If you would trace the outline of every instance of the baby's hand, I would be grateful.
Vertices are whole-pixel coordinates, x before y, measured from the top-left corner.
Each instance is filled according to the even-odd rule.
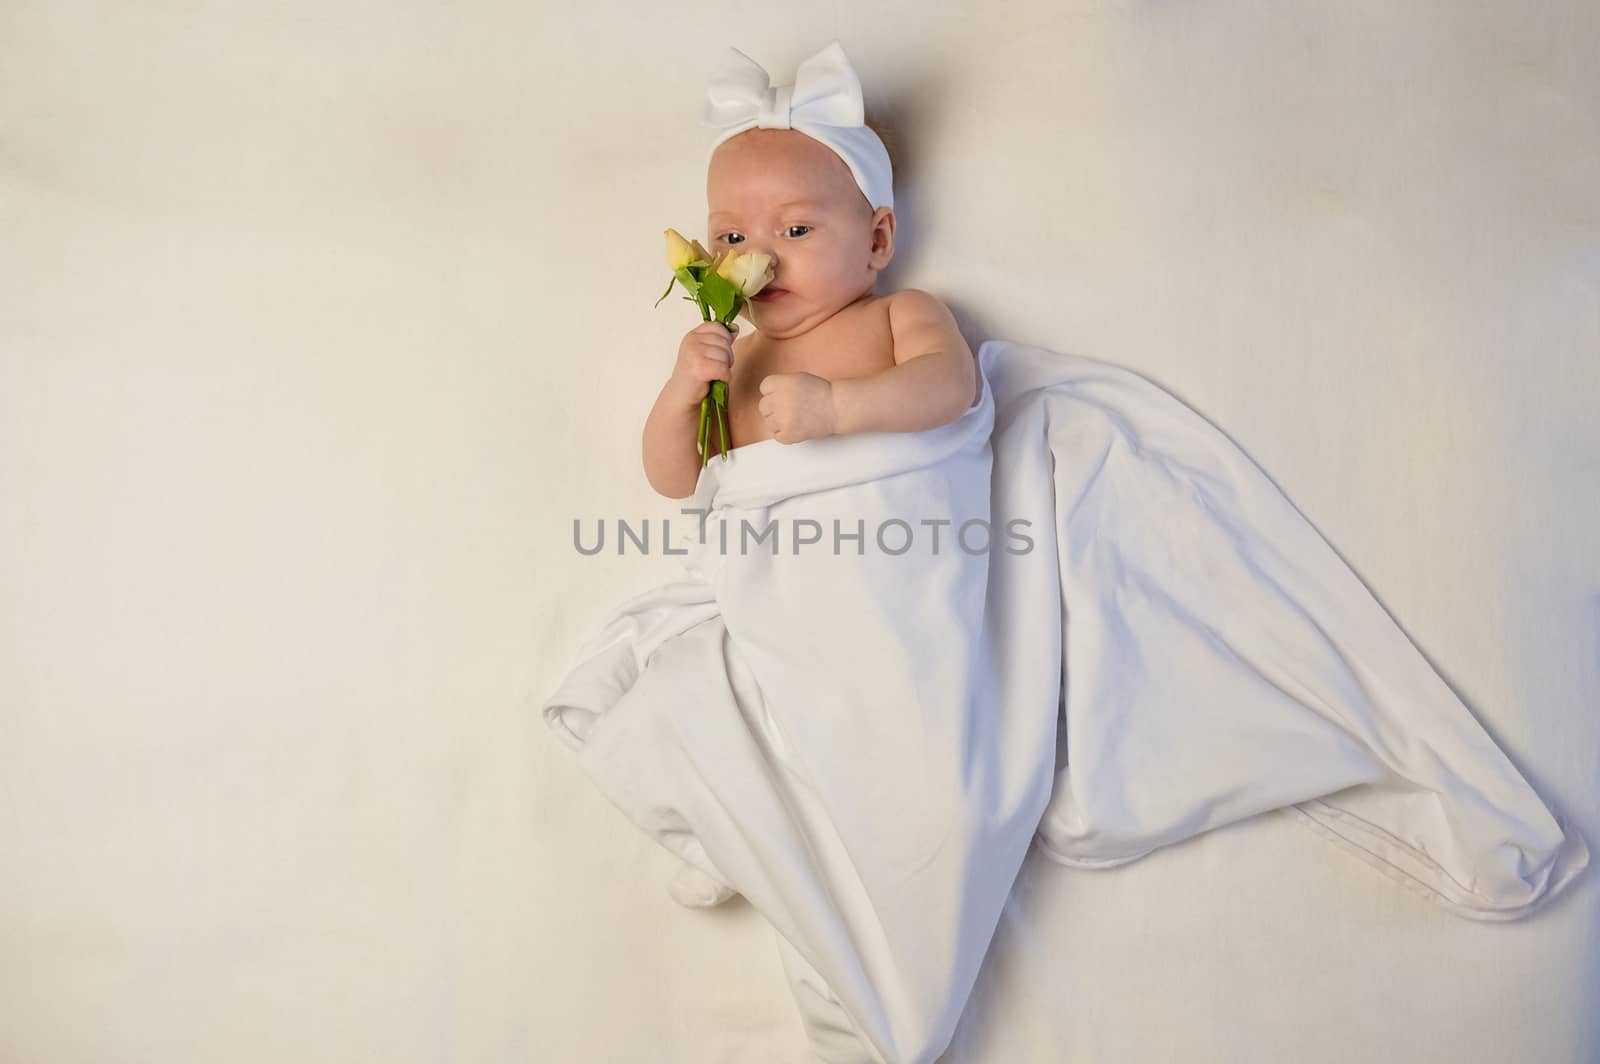
[[[726,325],[713,321],[706,321],[694,327],[683,338],[668,385],[685,406],[697,406],[705,397],[712,381],[731,382],[734,342],[738,328],[737,322]]]
[[[774,438],[786,444],[833,435],[836,430],[831,381],[806,372],[769,374],[760,383],[761,398],[758,408]]]

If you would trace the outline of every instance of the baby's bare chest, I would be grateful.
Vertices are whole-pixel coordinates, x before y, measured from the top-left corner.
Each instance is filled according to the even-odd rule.
[[[759,409],[761,379],[773,373],[806,372],[831,381],[871,375],[895,366],[893,340],[888,317],[888,296],[846,311],[806,336],[781,342],[765,341],[758,334],[742,352],[736,349],[729,400],[730,446],[742,446],[772,438]]]

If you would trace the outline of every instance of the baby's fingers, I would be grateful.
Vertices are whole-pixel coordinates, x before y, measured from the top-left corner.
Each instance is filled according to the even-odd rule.
[[[731,381],[731,358],[720,352],[714,352],[702,356],[697,376],[706,381],[717,379],[725,381]]]

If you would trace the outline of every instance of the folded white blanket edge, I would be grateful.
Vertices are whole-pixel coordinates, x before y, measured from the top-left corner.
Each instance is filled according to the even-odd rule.
[[[686,505],[707,513],[681,540],[686,577],[625,601],[590,640],[554,695],[531,701],[605,795],[661,845],[744,896],[777,930],[809,1038],[824,1060],[932,1061],[947,1047],[1028,846],[1068,866],[1106,869],[1259,812],[1287,813],[1419,895],[1462,917],[1503,922],[1532,914],[1588,866],[1584,838],[1544,802],[1331,546],[1250,458],[1222,432],[1152,380],[1109,362],[996,339],[978,349],[982,396],[956,421],[932,430],[752,444],[710,461]]]

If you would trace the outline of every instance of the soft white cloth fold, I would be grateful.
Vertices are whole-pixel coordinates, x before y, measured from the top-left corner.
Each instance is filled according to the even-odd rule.
[[[1588,864],[1584,839],[1552,812],[1318,532],[1227,437],[1152,381],[1112,364],[1002,340],[979,348],[982,396],[959,420],[933,430],[752,444],[706,466],[691,505],[710,509],[704,528],[684,533],[686,578],[640,594],[618,608],[541,711],[596,784],[643,830],[716,881],[735,888],[774,925],[814,1049],[827,1061],[933,1061],[948,1045],[1029,842],[1066,864],[1104,868],[1256,813],[1281,809],[1450,911],[1479,920],[1514,920],[1551,898]]]

